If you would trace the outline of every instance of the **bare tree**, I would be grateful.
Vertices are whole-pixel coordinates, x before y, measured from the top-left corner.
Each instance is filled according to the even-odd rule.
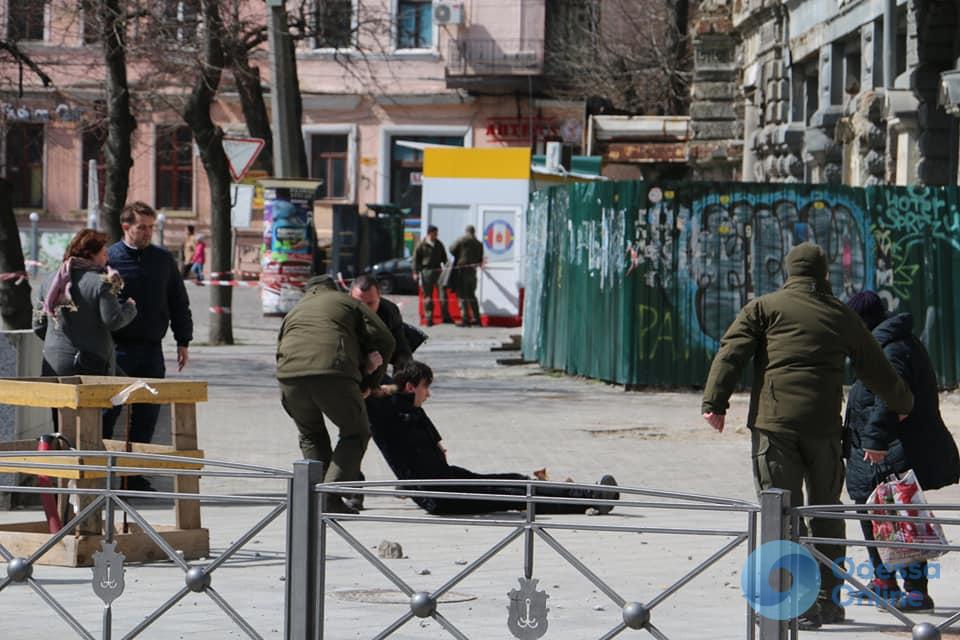
[[[0,178],[0,274],[0,314],[5,329],[26,329],[31,327],[31,288],[26,279],[24,258],[17,223],[14,215],[13,204],[12,186],[5,178]]]
[[[559,97],[583,99],[596,96],[606,99],[618,110],[629,113],[653,115],[686,113],[692,64],[689,52],[687,26],[689,9],[687,0],[548,0],[547,12],[548,20],[545,48],[545,72],[551,92]]]

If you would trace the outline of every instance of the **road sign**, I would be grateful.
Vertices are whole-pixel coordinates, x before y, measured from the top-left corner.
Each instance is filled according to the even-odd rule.
[[[223,146],[228,162],[230,173],[235,181],[240,181],[250,168],[262,149],[265,143],[263,139],[255,138],[223,137]]]

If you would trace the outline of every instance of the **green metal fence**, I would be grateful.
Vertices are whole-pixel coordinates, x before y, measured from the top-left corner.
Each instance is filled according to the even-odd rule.
[[[833,291],[843,300],[864,289],[877,289],[891,312],[912,312],[917,330],[934,360],[943,387],[955,387],[960,377],[960,291],[960,191],[954,187],[877,187],[869,188],[723,183],[660,184],[637,182],[572,184],[533,193],[527,215],[526,280],[523,340],[524,356],[550,368],[624,384],[702,385],[722,334],[743,305],[756,296],[778,289],[786,278],[784,259],[792,246],[807,239],[822,245],[827,254]]]

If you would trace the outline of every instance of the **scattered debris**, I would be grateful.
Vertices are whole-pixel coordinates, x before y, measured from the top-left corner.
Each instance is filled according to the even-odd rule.
[[[417,571],[418,576],[419,575],[431,575],[431,571],[428,569],[424,568]]]
[[[379,559],[399,559],[403,558],[403,551],[400,543],[386,540],[382,540],[377,549]]]

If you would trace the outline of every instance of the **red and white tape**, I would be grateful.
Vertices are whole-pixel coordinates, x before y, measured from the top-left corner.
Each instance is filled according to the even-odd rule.
[[[201,281],[194,281],[199,286],[218,286],[241,287],[250,287],[252,288],[261,286],[259,281],[227,280],[205,280]]]
[[[209,307],[209,312],[213,314],[222,315],[220,314],[227,315],[232,314],[232,311],[230,307],[212,306],[214,307]]]

